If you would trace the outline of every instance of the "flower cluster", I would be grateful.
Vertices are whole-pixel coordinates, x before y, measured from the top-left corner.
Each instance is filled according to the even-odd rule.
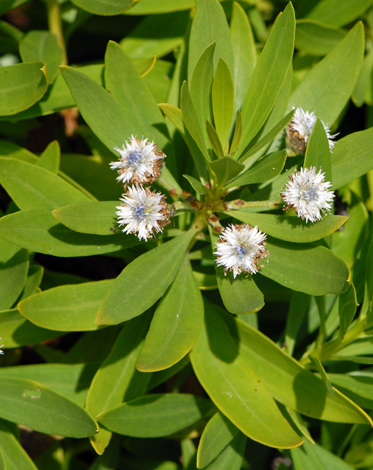
[[[114,148],[120,155],[119,161],[110,163],[111,169],[117,169],[119,174],[117,181],[124,183],[125,192],[120,199],[123,203],[117,207],[118,225],[123,226],[124,224],[123,232],[137,234],[139,240],[147,240],[153,236],[158,232],[162,231],[164,227],[170,223],[170,211],[164,195],[151,190],[143,185],[150,184],[154,182],[160,175],[163,164],[163,159],[167,156],[162,152],[157,150],[157,145],[153,142],[151,143],[146,139],[139,140],[132,135],[130,141],[125,143],[121,149],[117,147]],[[127,187],[128,184],[132,184],[132,187]]]
[[[298,107],[295,112],[291,122],[288,126],[286,131],[290,149],[297,154],[304,154],[306,150],[307,144],[313,128],[316,122],[317,118],[314,112],[304,111],[302,108]],[[335,145],[334,139],[338,134],[331,135],[330,127],[321,121],[325,130],[328,139],[330,152],[332,151]]]

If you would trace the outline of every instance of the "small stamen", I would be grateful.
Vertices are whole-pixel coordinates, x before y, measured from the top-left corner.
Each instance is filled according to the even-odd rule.
[[[128,158],[128,162],[132,165],[137,165],[139,162],[142,156],[141,153],[137,152],[133,152],[129,154],[127,158]]]
[[[247,248],[242,245],[239,246],[235,248],[238,256],[241,258],[246,254],[247,254],[248,250]]]
[[[304,200],[308,202],[316,199],[317,197],[317,190],[314,188],[312,187],[304,191],[302,196]]]
[[[146,214],[146,206],[141,204],[135,209],[135,213],[138,218],[138,219],[143,220],[145,218]]]

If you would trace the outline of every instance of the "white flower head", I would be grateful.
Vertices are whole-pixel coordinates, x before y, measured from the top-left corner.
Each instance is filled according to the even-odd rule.
[[[288,126],[286,131],[291,150],[298,154],[302,154],[305,153],[306,147],[313,128],[316,122],[317,118],[314,112],[305,111],[299,107],[296,110],[291,122]],[[335,147],[335,143],[332,139],[336,137],[338,134],[331,135],[330,127],[321,121],[325,130],[328,139],[330,152]]]
[[[130,141],[126,141],[121,150],[118,146],[113,149],[120,153],[119,161],[110,163],[111,169],[117,169],[119,174],[117,180],[126,184],[130,183],[135,184],[150,184],[156,180],[160,175],[163,164],[163,160],[166,155],[162,152],[158,151],[155,142],[148,142],[148,139],[143,139],[140,141],[132,135]]]
[[[228,227],[221,233],[220,240],[216,245],[216,249],[214,253],[217,257],[216,262],[218,266],[224,266],[224,272],[232,271],[234,279],[239,274],[243,272],[254,274],[258,272],[259,268],[258,264],[260,260],[269,254],[265,248],[267,235],[259,230],[257,226],[253,227],[248,224],[235,224]]]
[[[286,185],[286,189],[281,194],[286,204],[283,210],[287,210],[293,207],[298,216],[304,220],[314,222],[322,219],[322,214],[329,213],[332,207],[333,198],[335,197],[333,191],[329,190],[331,183],[324,181],[325,175],[321,169],[316,174],[316,167],[302,168],[291,175]]]
[[[164,195],[153,191],[152,193],[148,187],[144,188],[141,185],[129,187],[127,191],[120,200],[124,203],[117,207],[118,225],[126,225],[122,232],[129,233],[134,233],[138,235],[139,240],[151,238],[157,232],[161,232],[170,222],[170,211]]]

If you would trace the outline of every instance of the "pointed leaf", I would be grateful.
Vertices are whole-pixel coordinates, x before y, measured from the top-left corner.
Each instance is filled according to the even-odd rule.
[[[352,283],[348,290],[344,293],[340,295],[339,300],[339,314],[340,330],[339,334],[342,341],[355,315],[358,306],[357,302],[355,286]]]
[[[320,119],[317,119],[308,142],[307,141],[307,146],[304,163],[304,167],[316,166],[317,172],[320,168],[325,174],[325,181],[332,182],[332,178],[331,157],[328,138],[323,125]]]
[[[224,187],[225,183],[227,183],[232,179],[242,172],[244,165],[236,161],[229,157],[225,157],[221,159],[214,161],[210,163],[210,167],[217,177],[218,181],[220,187]]]
[[[218,158],[223,158],[224,156],[224,152],[221,141],[220,140],[217,132],[208,119],[206,122],[206,129],[209,141],[212,148]]]
[[[348,0],[342,3],[337,0],[323,0],[315,5],[315,7],[308,13],[307,18],[336,26],[342,26],[351,22],[358,17],[371,5],[369,0]]]
[[[207,193],[210,190],[199,181],[195,178],[189,175],[183,175],[184,178],[187,179],[193,188],[197,193],[202,195]]]
[[[27,250],[23,249],[19,249],[8,261],[0,264],[0,310],[5,310],[11,307],[21,293],[25,285],[29,266],[29,256]]]
[[[136,365],[138,370],[146,372],[158,371],[172,366],[180,360],[189,352],[196,342],[202,325],[204,308],[201,294],[189,261],[185,259],[174,281],[156,309],[149,331],[146,336],[144,344],[140,352]]]
[[[220,59],[217,66],[212,89],[212,101],[215,127],[223,148],[225,148],[228,138],[232,122],[234,107],[234,92],[232,75],[227,65],[222,58]]]
[[[35,165],[42,167],[51,172],[57,174],[59,170],[60,158],[60,148],[59,144],[57,140],[51,142],[43,152],[40,156]]]
[[[4,421],[0,419],[0,448],[4,465],[0,464],[1,470],[38,470],[20,443],[11,431],[10,426]]]
[[[139,315],[149,308],[164,294],[179,270],[190,242],[196,233],[192,230],[147,252],[130,263],[115,280],[107,295],[99,308],[96,319],[97,324],[111,325],[123,322]]]
[[[220,454],[217,458],[206,467],[206,470],[224,470],[229,468],[231,470],[239,470],[242,468],[247,440],[247,438],[242,432],[238,432],[231,442]]]
[[[309,54],[317,56],[323,56],[327,54],[347,35],[345,30],[330,26],[328,26],[322,22],[301,19],[297,21],[296,28],[295,44],[296,48],[301,50]]]
[[[200,382],[215,404],[244,434],[256,441],[272,447],[289,448],[300,445],[303,441],[293,430],[278,409],[274,401],[261,381],[241,355],[222,317],[212,304],[205,303],[205,322],[198,340],[190,355],[193,368]]]

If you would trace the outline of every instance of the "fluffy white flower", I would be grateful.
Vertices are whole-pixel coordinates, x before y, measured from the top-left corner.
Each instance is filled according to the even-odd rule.
[[[130,142],[125,142],[121,149],[117,147],[113,149],[120,153],[120,158],[118,162],[110,162],[111,169],[117,169],[119,174],[117,180],[124,183],[140,184],[144,183],[149,184],[155,181],[160,175],[163,164],[163,159],[166,155],[157,150],[157,146],[154,142],[150,143],[147,139],[138,140],[132,134]]]
[[[291,150],[299,154],[305,153],[306,147],[313,128],[316,122],[317,118],[314,112],[304,111],[302,108],[298,107],[290,123],[287,128],[287,134]],[[331,135],[330,127],[321,121],[325,130],[328,139],[330,152],[332,151],[336,143],[332,139],[336,137],[338,134]]]
[[[248,224],[235,224],[228,227],[221,233],[220,240],[216,245],[216,249],[214,253],[217,257],[216,261],[218,266],[224,266],[225,272],[232,271],[235,279],[239,273],[246,272],[252,274],[257,273],[259,269],[258,264],[260,260],[269,254],[265,248],[267,235],[259,230],[257,226],[253,227]]]
[[[328,189],[332,186],[330,182],[324,182],[325,174],[320,170],[316,174],[316,166],[308,168],[303,168],[289,176],[289,181],[287,182],[285,191],[280,194],[286,203],[285,210],[293,207],[299,217],[308,221],[314,222],[321,219],[323,214],[331,211],[334,192]]]
[[[149,188],[140,186],[129,187],[127,191],[120,200],[124,203],[117,207],[118,225],[126,225],[122,232],[129,233],[137,233],[139,240],[151,238],[155,232],[161,232],[165,226],[169,224],[170,211],[167,202],[165,202],[166,197],[160,193],[151,192]]]

